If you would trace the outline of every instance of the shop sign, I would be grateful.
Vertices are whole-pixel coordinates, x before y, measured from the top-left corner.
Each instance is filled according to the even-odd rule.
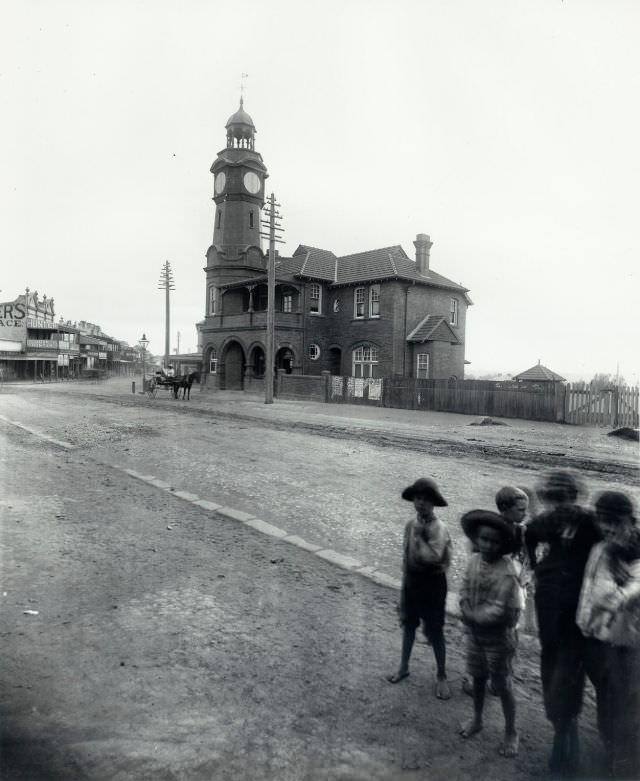
[[[0,339],[9,341],[20,340],[21,346],[25,337],[25,312],[24,305],[20,303],[8,302],[4,303],[0,303]]]

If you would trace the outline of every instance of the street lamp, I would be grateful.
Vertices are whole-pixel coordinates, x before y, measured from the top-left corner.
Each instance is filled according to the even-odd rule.
[[[145,389],[146,368],[145,365],[146,349],[149,343],[149,341],[144,333],[142,337],[139,341],[139,345],[141,349],[142,361],[142,375],[143,393]]]

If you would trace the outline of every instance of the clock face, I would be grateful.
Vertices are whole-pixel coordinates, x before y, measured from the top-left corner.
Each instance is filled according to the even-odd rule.
[[[224,172],[219,172],[215,178],[215,193],[218,194],[222,192],[225,186],[226,182],[226,176]]]
[[[256,194],[260,189],[261,184],[260,179],[256,173],[251,171],[244,174],[244,185],[248,192],[252,194]]]

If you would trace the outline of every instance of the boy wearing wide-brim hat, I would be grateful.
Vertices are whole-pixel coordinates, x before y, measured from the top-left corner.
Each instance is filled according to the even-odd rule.
[[[392,683],[396,683],[409,676],[409,661],[414,643],[416,630],[422,620],[424,632],[433,649],[437,670],[435,693],[439,699],[448,699],[451,695],[446,674],[446,650],[444,634],[445,608],[447,589],[447,572],[451,559],[451,539],[446,526],[434,516],[434,507],[445,507],[447,503],[435,482],[429,478],[420,478],[402,491],[402,499],[413,502],[417,516],[407,523],[404,531],[402,587],[398,613],[403,632],[401,659],[398,671],[387,678]]]
[[[482,718],[487,680],[491,679],[493,690],[500,697],[505,720],[505,735],[498,751],[505,757],[517,756],[519,740],[515,725],[516,706],[512,688],[512,664],[517,646],[516,627],[524,601],[516,567],[508,554],[513,551],[516,541],[513,525],[503,517],[491,511],[475,510],[465,514],[461,520],[463,531],[473,541],[476,551],[469,558],[460,594],[460,608],[463,621],[468,628],[467,671],[473,681],[474,716],[461,728],[460,734],[467,739],[482,729]]]

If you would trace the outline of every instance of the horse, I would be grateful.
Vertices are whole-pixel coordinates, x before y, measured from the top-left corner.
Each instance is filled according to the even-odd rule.
[[[174,396],[175,400],[179,398],[179,392],[182,388],[183,394],[182,399],[190,400],[190,392],[194,381],[200,382],[200,376],[199,372],[195,371],[185,375],[174,379],[173,386]]]

